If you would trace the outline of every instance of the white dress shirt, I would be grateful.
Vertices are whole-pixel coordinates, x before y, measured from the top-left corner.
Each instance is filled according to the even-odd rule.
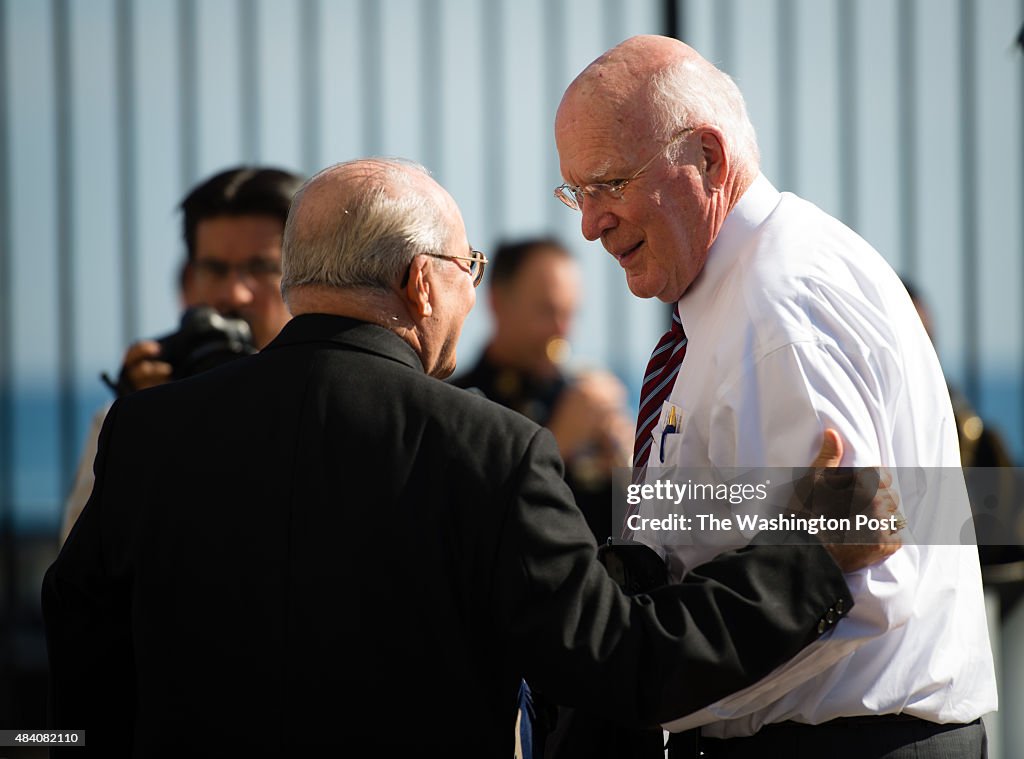
[[[652,466],[663,449],[665,465],[699,468],[806,466],[817,453],[825,427],[837,428],[845,444],[843,466],[942,467],[942,488],[917,488],[895,469],[901,505],[911,524],[905,541],[910,544],[882,563],[846,576],[857,604],[847,618],[796,657],[747,689],[665,726],[675,732],[704,724],[704,735],[729,738],[753,734],[764,724],[790,720],[814,724],[838,717],[902,712],[936,722],[968,722],[997,708],[996,685],[986,621],[977,551],[973,545],[927,545],[929,514],[969,525],[970,511],[960,466],[957,437],[948,392],[934,349],[900,280],[881,256],[855,233],[813,205],[789,193],[780,193],[760,175],[725,221],[701,273],[676,305],[688,338],[687,353],[667,405],[676,406],[676,434],[662,435],[667,413],[656,428]],[[717,549],[659,544],[649,532],[636,537],[666,555],[677,576],[709,558]]]

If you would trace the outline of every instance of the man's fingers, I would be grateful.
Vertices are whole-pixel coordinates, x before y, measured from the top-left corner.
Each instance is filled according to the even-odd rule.
[[[626,401],[626,389],[613,375],[600,373],[588,373],[576,379],[570,389],[579,392],[586,401],[594,408],[601,408],[611,412],[623,407]]]
[[[815,500],[820,501],[821,492],[826,484],[823,478],[830,472],[834,473],[842,458],[843,452],[843,443],[837,432],[833,429],[826,429],[823,433],[821,446],[817,455],[812,461],[808,470],[794,485],[794,501],[791,509],[797,512],[808,513],[814,513],[821,510]]]
[[[843,443],[836,430],[826,429],[823,434],[822,445],[809,473],[795,484],[795,493],[802,513],[834,519],[841,525],[838,530],[818,535],[843,572],[851,572],[884,560],[896,552],[903,545],[898,533],[907,524],[899,510],[899,497],[894,487],[892,474],[883,467],[843,468],[839,467],[843,454]]]
[[[889,470],[883,467],[879,469],[878,491],[872,503],[872,509],[875,516],[883,518],[895,514],[902,523],[901,527],[906,525],[905,519],[899,511],[900,501],[899,494],[893,486],[893,479]]]
[[[120,372],[118,385],[120,394],[127,391],[144,389],[168,382],[171,378],[173,369],[170,364],[160,360],[161,352],[160,344],[152,340],[142,340],[130,345],[124,355]]]
[[[837,432],[833,429],[826,429],[823,434],[823,441],[820,449],[815,459],[811,464],[811,468],[837,467],[842,459],[843,453],[843,444],[841,439]]]
[[[125,352],[122,363],[126,367],[130,367],[137,362],[152,360],[158,358],[161,352],[160,344],[155,341],[151,340],[143,340],[132,344]]]
[[[903,545],[897,535],[893,534],[884,538],[884,542],[873,544],[826,544],[825,547],[840,568],[844,573],[853,572],[884,560],[895,553]]]
[[[172,365],[161,361],[141,360],[128,367],[125,372],[128,380],[137,391],[169,382],[173,371]]]

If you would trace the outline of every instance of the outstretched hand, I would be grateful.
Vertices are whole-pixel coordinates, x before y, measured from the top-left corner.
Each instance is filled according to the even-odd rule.
[[[797,487],[802,501],[800,513],[811,516],[844,517],[852,519],[860,513],[871,519],[867,526],[850,533],[826,533],[822,534],[824,546],[844,573],[858,570],[881,561],[894,554],[903,545],[898,533],[906,523],[899,511],[899,498],[892,486],[892,475],[882,467],[871,467],[860,469],[839,468],[843,453],[843,444],[836,430],[828,429],[824,433],[822,446],[812,464],[813,472],[803,488]]]

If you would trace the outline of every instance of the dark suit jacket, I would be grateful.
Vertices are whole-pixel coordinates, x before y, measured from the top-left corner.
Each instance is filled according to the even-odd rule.
[[[550,433],[498,405],[426,376],[413,349],[387,329],[338,317],[299,316],[260,354],[196,377],[128,396],[113,406],[100,437],[94,493],[44,583],[43,598],[52,673],[51,726],[86,730],[87,748],[71,756],[304,756],[304,746],[335,746],[327,755],[508,757],[512,750],[517,687],[522,676],[560,702],[596,709],[637,724],[679,716],[756,680],[816,637],[821,616],[839,599],[852,603],[841,574],[824,550],[816,546],[762,547],[724,555],[679,584],[633,598],[624,596],[596,560],[593,540],[562,479],[561,465]],[[345,750],[366,741],[376,746],[370,753]]]
[[[488,398],[529,418],[542,426],[549,427],[551,416],[569,386],[567,378],[559,373],[548,377],[534,377],[514,369],[499,366],[492,362],[485,350],[470,370],[451,379],[451,384],[462,388],[479,390]],[[586,457],[580,457],[576,460],[564,459],[565,479],[598,544],[602,544],[610,537],[620,537],[621,525],[613,525],[613,485],[611,476],[596,471],[593,464],[587,465]]]

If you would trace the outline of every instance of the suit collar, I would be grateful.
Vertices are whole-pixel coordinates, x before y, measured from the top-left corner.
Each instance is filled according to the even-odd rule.
[[[292,345],[331,342],[347,348],[377,355],[399,362],[422,372],[423,366],[417,354],[409,344],[394,332],[383,327],[347,317],[325,314],[303,314],[290,320],[278,335],[264,350],[268,351]]]

